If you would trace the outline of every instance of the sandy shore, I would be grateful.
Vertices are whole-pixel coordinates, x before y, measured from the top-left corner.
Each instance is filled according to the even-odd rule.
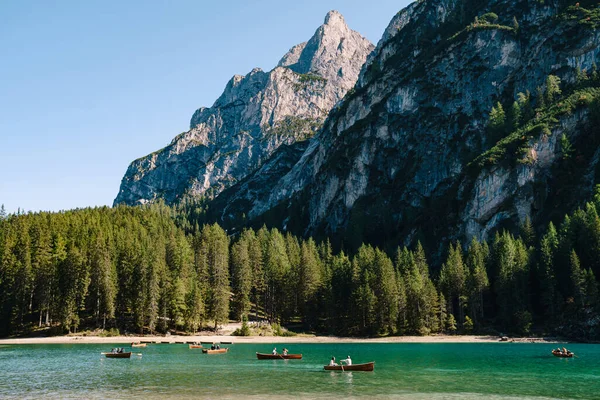
[[[257,336],[240,337],[224,335],[212,336],[201,335],[197,336],[171,336],[123,336],[109,337],[87,336],[61,336],[32,338],[0,339],[0,345],[19,344],[100,344],[104,343],[111,344],[128,344],[134,342],[159,343],[173,343],[211,342],[254,343],[260,344],[265,343],[484,343],[499,342],[498,336],[474,336],[470,335],[458,336],[439,335],[427,336],[405,336],[378,338],[352,338],[328,336],[308,336],[300,335],[292,337]],[[550,344],[554,341],[544,338],[514,338],[512,342],[536,343],[541,342]]]

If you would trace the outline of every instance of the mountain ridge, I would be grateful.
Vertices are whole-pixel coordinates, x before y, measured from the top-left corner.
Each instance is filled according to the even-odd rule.
[[[134,161],[128,168],[114,204],[143,204],[161,199],[171,204],[185,197],[214,196],[262,165],[278,147],[311,137],[320,127],[329,110],[338,102],[355,83],[362,64],[374,46],[359,34],[349,28],[339,12],[330,10],[324,21],[309,41],[291,48],[274,69],[268,72],[256,67],[245,76],[235,75],[227,84],[223,93],[210,108],[202,107],[195,111],[190,121],[190,130],[175,137],[167,147]]]
[[[242,214],[256,226],[263,223],[306,236],[335,238],[338,246],[354,248],[363,241],[377,245],[414,244],[418,239],[439,252],[447,240],[476,238],[483,239],[502,227],[523,224],[527,218],[545,220],[553,194],[554,167],[561,161],[560,136],[576,143],[588,126],[588,113],[573,108],[573,116],[560,117],[557,122],[540,120],[549,127],[550,135],[541,136],[526,130],[522,145],[528,152],[544,155],[528,164],[507,165],[496,164],[475,171],[468,166],[476,156],[499,145],[489,132],[490,110],[501,101],[507,110],[523,95],[532,109],[541,107],[540,90],[544,91],[546,78],[556,76],[566,89],[575,85],[577,70],[592,71],[598,58],[600,38],[584,2],[569,9],[563,1],[547,1],[543,4],[496,0],[481,1],[427,0],[413,3],[396,15],[362,69],[356,86],[331,112],[321,131],[287,172],[258,192],[249,192],[236,185],[215,201],[213,218],[225,226],[234,226]],[[591,195],[594,178],[576,190]],[[589,160],[589,170],[595,170],[596,158]],[[247,207],[238,209],[241,198]],[[577,197],[564,203],[578,203]]]

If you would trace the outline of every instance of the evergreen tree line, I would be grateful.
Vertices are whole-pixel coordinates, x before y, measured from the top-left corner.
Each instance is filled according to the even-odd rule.
[[[151,333],[173,330],[192,332],[207,326],[215,328],[231,319],[240,320],[248,318],[283,324],[309,331],[347,335],[367,335],[496,332],[527,334],[534,328],[540,333],[555,333],[583,339],[600,338],[600,305],[597,277],[600,272],[600,196],[565,218],[558,228],[551,223],[539,237],[528,220],[517,235],[499,231],[489,243],[472,240],[468,246],[451,242],[442,265],[430,269],[423,246],[398,248],[393,256],[364,243],[353,256],[333,251],[328,241],[319,243],[273,229],[245,230],[233,237],[216,224],[183,228],[176,222],[183,220],[177,211],[162,204],[140,207],[95,208],[56,213],[0,214],[0,335],[9,335],[49,328],[56,333],[115,328],[128,332]]]

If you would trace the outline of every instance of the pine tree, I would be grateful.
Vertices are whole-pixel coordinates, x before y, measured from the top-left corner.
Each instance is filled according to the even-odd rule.
[[[582,271],[580,264],[579,258],[573,249],[570,255],[571,284],[571,288],[574,301],[576,306],[579,311],[584,307],[585,301],[585,271]]]
[[[545,100],[546,104],[552,103],[557,97],[561,95],[562,92],[560,86],[561,82],[560,78],[554,75],[549,75],[546,80],[545,85]]]
[[[455,334],[457,330],[457,326],[455,318],[453,314],[449,312],[445,325],[445,330],[450,334]]]
[[[251,304],[250,301],[250,294],[252,286],[252,269],[250,256],[249,245],[254,241],[254,232],[249,230],[244,230],[241,235],[240,239],[232,246],[231,251],[232,288],[234,296],[233,305],[234,313],[239,320],[249,313]]]
[[[559,244],[558,237],[555,227],[551,222],[546,233],[542,238],[540,245],[540,263],[538,268],[538,272],[540,284],[541,298],[541,303],[547,321],[551,321],[555,318],[557,311],[558,296],[557,292],[555,275],[554,262]]]
[[[375,278],[373,284],[373,288],[377,301],[376,309],[377,311],[377,320],[378,330],[382,333],[387,334],[395,332],[398,314],[398,290],[397,283],[392,262],[382,250],[375,250],[375,256],[373,268],[373,274]]]
[[[209,287],[207,299],[208,317],[214,321],[215,331],[221,323],[228,322],[229,310],[229,238],[224,230],[215,224],[204,227],[202,231],[203,242],[207,249]]]
[[[574,150],[566,134],[563,134],[560,140],[561,152],[563,160],[569,160],[572,156]]]
[[[398,291],[397,304],[398,312],[396,330],[399,334],[404,334],[407,330],[407,297],[405,285],[402,275],[397,272],[396,275],[396,279]]]
[[[521,113],[521,121],[524,122],[529,121],[534,115],[534,111],[531,102],[531,95],[529,91],[526,91],[526,93],[519,92],[517,95],[517,101],[520,107]]]
[[[591,269],[587,269],[585,272],[584,279],[585,303],[587,307],[593,310],[599,311],[600,305],[600,301],[598,283]]]
[[[486,269],[487,257],[486,250],[482,244],[474,237],[468,251],[466,263],[468,271],[467,286],[467,291],[469,294],[469,300],[468,302],[471,313],[475,321],[483,319],[484,315],[484,304],[483,295],[489,286],[489,282]]]
[[[316,294],[323,282],[321,263],[317,249],[314,240],[310,239],[301,243],[301,254],[298,275],[298,287],[297,291],[298,295],[299,311],[303,321],[308,324],[308,329],[313,329],[317,320],[317,312],[316,305],[318,304]]]
[[[529,248],[535,245],[536,237],[535,231],[528,215],[525,220],[520,227],[520,234],[523,241],[525,245]]]
[[[489,135],[492,142],[496,142],[504,136],[506,132],[506,115],[502,105],[499,101],[496,106],[492,107],[491,111],[489,115],[488,128]]]
[[[446,322],[448,318],[447,308],[446,304],[446,300],[442,292],[439,295],[438,314],[438,319],[440,322],[440,328],[439,332],[441,333],[445,333],[446,331]]]
[[[354,305],[352,297],[353,287],[353,267],[348,257],[342,252],[333,257],[332,264],[331,293],[332,314],[334,321],[335,331],[348,334],[350,330],[350,323],[351,317],[355,317],[351,313]]]
[[[546,100],[544,90],[542,87],[538,86],[536,90],[537,109],[540,110],[545,108],[546,104]]]
[[[448,257],[446,261],[442,266],[440,274],[440,287],[445,296],[448,301],[448,308],[450,315],[455,313],[459,316],[459,320],[462,322],[463,318],[464,306],[466,302],[465,297],[466,280],[467,276],[464,265],[460,243],[457,242],[455,247],[450,243]]]
[[[375,262],[375,250],[371,246],[362,244],[352,261],[354,296],[355,302],[352,315],[360,323],[355,329],[362,334],[373,334],[377,331],[375,307],[376,307],[377,299],[372,287],[374,278],[372,268]]]
[[[518,101],[514,101],[511,107],[510,114],[510,130],[513,131],[518,129],[521,124],[522,118],[522,112],[521,107]]]
[[[105,329],[106,325],[106,319],[114,318],[115,314],[115,302],[117,289],[116,278],[116,272],[110,258],[110,253],[102,234],[101,232],[97,237],[92,249],[90,260],[90,272],[91,276],[90,289],[96,322],[97,327],[102,317],[102,328]]]
[[[473,331],[474,325],[474,324],[470,317],[467,315],[463,324],[463,328],[465,332],[470,333]]]

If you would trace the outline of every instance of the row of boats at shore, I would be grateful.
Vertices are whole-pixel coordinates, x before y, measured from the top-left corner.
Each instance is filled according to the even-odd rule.
[[[373,371],[374,369],[375,362],[371,362],[359,364],[352,364],[349,356],[350,363],[345,364],[347,365],[334,363],[335,358],[332,358],[332,362],[328,365],[324,366],[324,370],[335,371]],[[302,360],[302,354],[290,354],[285,348],[283,353],[277,353],[275,348],[272,353],[262,353],[256,352],[256,356],[258,360],[276,360],[280,359],[287,360]],[[204,342],[198,343],[188,343],[189,349],[201,349],[203,354],[224,354],[228,352],[229,348],[222,348],[214,343]],[[130,358],[134,352],[126,352],[121,348],[116,348],[109,352],[102,353],[107,358]],[[147,347],[147,343],[132,343],[131,348],[140,347]],[[202,344],[211,344],[211,348],[204,348]],[[226,343],[231,345],[231,342]],[[141,354],[136,355],[141,356]]]
[[[334,362],[336,358],[333,358],[329,365],[324,366],[324,370],[336,371],[334,370],[347,371],[373,371],[375,362],[371,362],[359,364],[352,364],[349,355],[347,361],[346,366],[342,363],[338,364]],[[188,344],[189,349],[201,349],[203,354],[226,354],[230,349],[226,347],[221,348],[220,345],[213,342],[194,342]],[[294,354],[288,353],[288,349],[284,349],[283,353],[277,353],[275,348],[272,353],[262,353],[256,352],[257,359],[262,360],[276,360],[280,359],[287,360],[298,360],[302,359],[302,354]],[[130,358],[133,353],[124,351],[123,348],[118,348],[102,354],[109,358]],[[574,353],[564,347],[551,350],[554,357],[564,358],[571,358],[576,357]],[[131,348],[147,347],[147,343],[131,343]],[[211,348],[204,348],[203,344],[211,344]],[[225,344],[232,344],[232,342],[228,342]],[[141,354],[136,355],[141,356]]]

